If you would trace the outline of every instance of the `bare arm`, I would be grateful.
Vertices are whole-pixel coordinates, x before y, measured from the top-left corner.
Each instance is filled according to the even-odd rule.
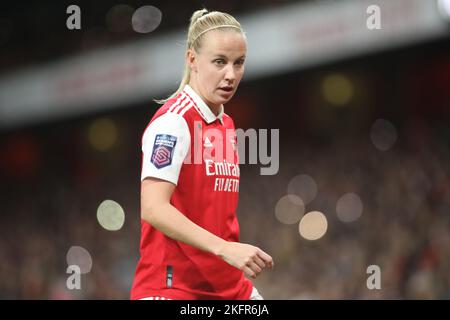
[[[191,221],[176,208],[170,204],[170,199],[176,185],[166,181],[154,178],[145,178],[141,184],[141,218],[169,237],[176,240],[187,244],[204,251],[220,256],[223,260],[241,270],[247,275],[254,278],[266,267],[273,268],[273,260],[269,255],[260,249],[251,245],[234,242],[229,242],[215,235],[199,226]]]
[[[142,181],[141,188],[141,218],[149,223],[154,227],[169,237],[195,247],[204,251],[212,253],[217,255],[223,245],[226,241],[218,237],[197,225],[191,221],[177,209],[170,204],[170,198],[176,186],[169,182],[152,178],[148,178]]]

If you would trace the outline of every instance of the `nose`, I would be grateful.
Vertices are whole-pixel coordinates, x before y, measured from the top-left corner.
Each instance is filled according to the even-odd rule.
[[[233,64],[228,64],[225,69],[225,80],[228,82],[233,83],[235,81],[236,77],[236,76]]]

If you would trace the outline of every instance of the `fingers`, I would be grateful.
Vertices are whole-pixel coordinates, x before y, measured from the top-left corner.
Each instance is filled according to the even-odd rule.
[[[255,274],[255,278],[260,274],[263,268],[260,268],[255,262],[251,261],[246,265],[246,266],[250,268],[254,273]]]
[[[256,275],[254,271],[250,268],[247,266],[246,265],[243,269],[244,272],[246,276],[250,277],[254,279],[256,279]]]
[[[262,266],[261,267],[256,263],[254,259],[247,262],[244,268],[244,270],[246,273],[247,274],[254,279],[261,273],[265,266],[261,259],[257,258],[261,261]]]
[[[272,257],[263,251],[261,250],[258,251],[258,257],[266,264],[264,265],[270,268],[273,269],[274,265],[274,263]]]
[[[250,277],[254,279],[266,268],[270,268],[272,269],[274,265],[272,257],[257,247],[246,244],[237,243],[233,243],[234,248],[235,249],[225,253],[222,258],[228,263],[236,267],[244,272],[246,276]]]
[[[264,269],[266,267],[266,263],[257,255],[256,255],[253,260],[261,269]]]

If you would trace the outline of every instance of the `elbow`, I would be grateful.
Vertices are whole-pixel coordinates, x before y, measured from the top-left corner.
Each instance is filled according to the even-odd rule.
[[[151,224],[153,224],[154,223],[157,210],[156,211],[155,206],[145,205],[147,206],[142,206],[141,211],[141,219]]]
[[[163,204],[158,202],[153,202],[155,203],[148,203],[144,205],[141,206],[141,219],[153,225],[157,224],[160,219],[159,218],[161,213],[164,209],[164,205]]]

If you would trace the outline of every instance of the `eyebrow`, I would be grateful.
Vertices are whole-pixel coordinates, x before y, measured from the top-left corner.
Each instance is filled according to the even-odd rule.
[[[222,54],[215,54],[214,56],[216,57],[228,59],[228,57]],[[246,55],[242,55],[242,56],[236,59],[236,60],[241,59],[245,59],[246,57]]]

